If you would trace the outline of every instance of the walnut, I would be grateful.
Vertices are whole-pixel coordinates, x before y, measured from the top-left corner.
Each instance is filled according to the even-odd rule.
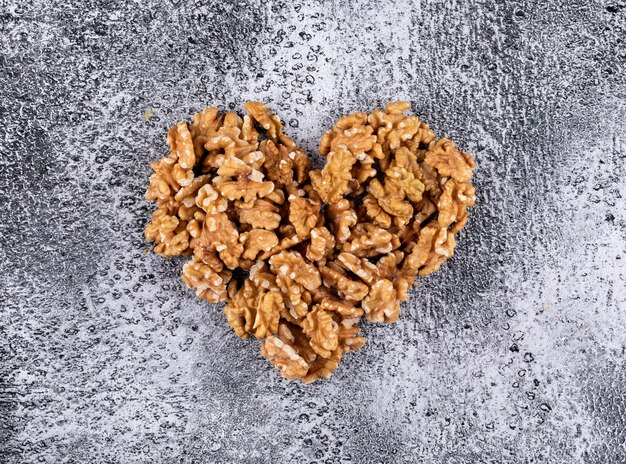
[[[461,183],[467,182],[471,179],[475,165],[473,158],[468,153],[460,152],[457,148],[454,142],[445,138],[443,138],[431,143],[425,155],[424,161],[429,165],[435,168],[441,176],[450,177]]]
[[[269,291],[263,295],[256,312],[255,321],[253,326],[254,332],[254,336],[257,338],[264,338],[269,335],[274,334],[278,331],[279,320],[281,312],[284,307],[283,298],[280,292],[276,291]]]
[[[320,142],[319,151],[321,155],[326,155],[337,146],[340,144],[341,136],[345,131],[357,127],[362,127],[367,121],[367,113],[359,112],[340,118],[337,122],[334,127],[325,132]],[[376,138],[374,136],[373,143],[376,143]]]
[[[382,214],[382,210],[376,209],[371,200],[364,206],[368,212],[368,216],[376,218],[376,222],[386,225],[388,218],[388,214],[395,217],[395,223],[400,226],[403,226],[410,221],[414,210],[410,202],[420,202],[425,187],[420,180],[415,178],[413,173],[402,166],[392,166],[385,171],[385,180],[384,185],[377,179],[373,179],[368,186],[368,191],[371,197],[375,198],[379,206],[387,215]]]
[[[320,266],[320,273],[323,279],[325,286],[335,289],[340,297],[348,301],[355,302],[361,301],[369,293],[369,288],[364,284],[355,280],[350,279],[340,268],[333,268],[323,265],[325,266]]]
[[[151,167],[154,172],[150,177],[149,186],[146,192],[145,199],[149,201],[154,200],[158,201],[159,206],[173,198],[176,192],[180,189],[180,185],[174,174],[174,169],[176,165],[176,159],[171,157],[165,157],[158,161],[151,163]]]
[[[246,279],[238,290],[236,281],[231,281],[227,290],[228,302],[224,308],[224,311],[227,321],[237,336],[247,339],[253,331],[256,318],[256,311],[263,294],[249,279]]]
[[[269,136],[274,141],[278,141],[282,133],[282,125],[279,117],[273,114],[270,110],[266,108],[264,104],[259,102],[249,102],[244,105],[244,107],[249,114],[251,118],[258,122],[261,127],[266,130]]]
[[[439,198],[437,205],[439,211],[438,220],[440,228],[449,228],[450,232],[455,233],[462,229],[465,225],[467,221],[467,206],[474,206],[475,196],[475,191],[473,186],[468,183],[458,183],[452,178],[445,183],[443,192]]]
[[[283,342],[288,344],[293,347],[296,352],[308,363],[312,362],[319,357],[318,356],[311,346],[309,338],[304,334],[302,329],[297,325],[288,322],[284,322],[279,325],[278,334],[279,337]]]
[[[176,217],[169,215],[165,209],[160,208],[153,213],[151,223],[145,228],[145,235],[146,239],[153,241],[157,244],[154,249],[155,252],[165,257],[177,256],[182,254],[189,248],[189,233],[186,229],[186,223],[182,222]]]
[[[278,207],[265,199],[255,199],[254,201],[248,202],[236,201],[235,205],[240,224],[248,224],[255,228],[263,228],[269,230],[273,230],[278,228],[280,224],[281,218]]]
[[[425,190],[429,195],[432,200],[437,201],[440,196],[442,192],[442,186],[441,184],[442,178],[439,174],[436,169],[425,162],[421,162],[420,167],[422,174],[421,180],[425,187]]]
[[[420,127],[421,123],[415,116],[412,116],[400,121],[396,124],[393,127],[388,133],[387,138],[390,150],[395,150],[401,147],[403,142],[413,139]]]
[[[218,168],[224,160],[233,157],[243,158],[258,149],[258,143],[252,143],[242,137],[242,120],[233,113],[228,113],[224,118],[222,127],[218,130],[216,134],[207,138],[204,148],[209,152],[203,161],[203,169]]]
[[[362,207],[366,216],[375,224],[385,229],[391,228],[392,218],[380,205],[376,197],[369,193],[367,193],[363,198]],[[381,184],[377,184],[381,187],[375,186],[381,190],[379,190],[381,197],[384,193],[384,189]]]
[[[317,225],[321,205],[316,201],[291,194],[289,197],[289,221],[294,226],[296,233],[300,238],[305,239],[309,237],[311,230]]]
[[[342,146],[346,147],[352,154],[356,156],[364,154],[372,149],[377,140],[376,136],[373,133],[373,127],[363,125],[367,116],[363,113],[359,113],[346,117],[344,121],[339,120],[338,124],[342,124],[342,127],[336,126],[332,129],[326,132],[322,138],[320,145],[320,153],[324,155],[337,150]]]
[[[319,357],[309,364],[308,370],[306,374],[302,379],[303,384],[311,383],[321,378],[330,378],[333,371],[337,369],[343,353],[342,349],[340,348],[332,352],[328,358]]]
[[[259,197],[263,197],[271,193],[274,189],[274,184],[269,181],[263,181],[264,175],[263,173],[245,164],[241,159],[234,157],[230,157],[221,165],[217,172],[218,176],[213,179],[213,183],[217,190],[225,197],[230,200],[235,200],[242,199],[245,201],[251,201]],[[238,180],[230,180],[230,177],[236,177]]]
[[[249,269],[249,279],[259,288],[267,290],[277,290],[278,288],[276,281],[276,277],[267,264],[263,261],[259,260]]]
[[[351,169],[357,158],[343,145],[338,147],[336,151],[330,152],[328,155],[326,164],[322,170],[315,170],[310,172],[311,183],[322,200],[326,203],[334,203],[339,201],[343,195],[350,192]]]
[[[183,282],[190,288],[195,289],[197,296],[210,302],[218,302],[226,300],[227,292],[227,285],[231,278],[232,274],[230,270],[224,270],[217,272],[210,266],[202,262],[198,261],[194,258],[186,263],[183,267],[182,278]]]
[[[356,318],[344,319],[338,327],[338,338],[340,347],[344,353],[359,349],[364,346],[366,342],[364,337],[357,336],[360,331],[359,327],[355,327],[352,325],[358,321],[358,317]]]
[[[362,156],[358,157],[356,162],[353,166],[351,170],[351,176],[360,186],[365,183],[368,179],[373,177],[377,175],[377,170],[375,167],[375,160],[371,156],[367,154],[363,154]],[[359,189],[355,189],[356,192]],[[359,194],[363,192],[359,192]]]
[[[219,116],[219,110],[216,107],[208,108],[193,116],[193,123],[188,127],[193,141],[193,145],[196,159],[200,159],[204,153],[204,145],[206,144],[208,137],[216,134],[220,127],[222,120]]]
[[[221,195],[211,184],[206,184],[199,189],[194,203],[208,214],[220,213],[226,211],[228,207],[228,200]]]
[[[289,194],[295,185],[302,185],[308,178],[308,173],[310,165],[308,158],[301,150],[295,149],[295,143],[283,135],[280,142],[275,143],[271,140],[266,140],[261,143],[260,149],[264,154],[265,159],[264,168],[267,174],[267,178],[277,186],[285,188]]]
[[[316,227],[310,231],[310,242],[306,251],[306,257],[312,261],[321,261],[330,257],[335,246],[335,238],[326,227]]]
[[[379,278],[372,286],[368,295],[363,302],[362,306],[368,319],[375,322],[382,322],[391,323],[396,321],[400,314],[400,303],[407,299],[407,292],[409,287],[413,281],[412,277],[408,276],[401,270],[399,266],[405,255],[400,252],[395,252],[381,258],[376,265]]]
[[[395,322],[399,316],[399,303],[392,282],[386,279],[383,279],[378,281],[372,286],[368,295],[363,302],[363,308],[368,319],[374,322]]]
[[[343,318],[357,318],[363,315],[364,313],[362,309],[356,306],[351,305],[345,302],[340,301],[336,299],[328,297],[324,297],[321,301],[317,307],[321,310],[335,312]]]
[[[437,224],[431,223],[425,227],[422,228],[416,245],[408,256],[403,264],[403,270],[408,274],[424,276],[436,271],[442,265],[444,261],[452,256],[456,244],[453,233],[448,233],[447,229],[439,228]]]
[[[289,158],[293,159],[293,167],[295,171],[296,179],[298,185],[302,185],[308,180],[309,176],[310,165],[310,161],[308,157],[304,152],[300,150],[296,150],[289,153]]]
[[[414,173],[400,166],[393,166],[385,171],[385,188],[389,196],[400,198],[406,198],[412,202],[420,202],[425,187],[420,180],[415,178]]]
[[[286,276],[280,274],[276,276],[276,284],[284,296],[285,306],[284,318],[293,323],[299,324],[308,312],[310,304],[312,299],[310,294],[303,286]]]
[[[295,228],[291,225],[289,225],[287,230],[281,232],[282,237],[280,240],[279,244],[270,250],[260,255],[260,259],[266,260],[280,252],[287,250],[301,243],[302,239],[295,233]]]
[[[337,243],[344,243],[350,236],[351,228],[357,224],[358,217],[351,203],[346,199],[342,199],[337,202],[328,205],[327,213],[332,225]]]
[[[186,122],[179,122],[178,124],[170,129],[167,136],[167,142],[173,153],[176,153],[177,157],[177,164],[184,170],[190,170],[194,167],[196,159],[192,137]]]
[[[332,352],[338,348],[338,327],[336,323],[333,319],[331,313],[324,310],[316,305],[308,314],[302,323],[303,332],[310,338],[310,344],[314,351],[320,356],[325,358],[329,358]]]
[[[305,376],[309,370],[309,366],[303,358],[296,352],[292,346],[285,343],[275,336],[269,336],[261,345],[261,353],[264,358],[271,362],[284,378],[291,380],[299,379]]]
[[[238,157],[244,164],[248,166],[254,170],[260,170],[265,163],[265,154],[261,151],[253,151],[249,153]]]
[[[221,272],[224,268],[224,263],[220,258],[218,253],[210,251],[204,250],[200,247],[198,247],[193,249],[193,256],[195,260],[203,263],[207,265],[216,272]]]
[[[145,230],[146,238],[155,243],[154,251],[165,256],[192,256],[184,266],[182,279],[199,297],[210,302],[226,301],[223,314],[237,336],[262,338],[261,353],[286,378],[310,382],[329,377],[345,354],[366,344],[358,326],[362,318],[375,322],[393,323],[400,316],[400,308],[416,278],[432,273],[454,254],[455,234],[467,224],[467,208],[474,205],[475,193],[470,181],[475,163],[470,155],[459,151],[451,140],[437,139],[431,129],[416,117],[404,113],[411,108],[409,102],[393,102],[368,114],[361,111],[341,118],[322,137],[318,149],[327,162],[321,169],[310,171],[310,158],[284,133],[280,119],[261,103],[251,102],[244,105],[248,114],[243,117],[209,108],[193,116],[193,123],[179,122],[167,132],[170,154],[151,164],[153,170],[145,199],[154,200],[157,208]]]
[[[244,251],[242,255],[244,259],[254,260],[260,251],[268,251],[278,245],[278,238],[274,232],[262,229],[252,229],[251,231],[241,234],[239,240],[244,246]]]
[[[319,271],[312,265],[307,263],[303,257],[297,252],[283,251],[269,258],[270,268],[278,275],[285,276],[301,285],[308,290],[313,290],[321,285],[321,279]]]
[[[382,211],[396,218],[403,224],[409,221],[414,211],[412,205],[398,194],[391,195],[390,189],[386,189],[378,179],[373,179],[369,184],[367,188],[370,195],[375,199]],[[386,224],[386,217],[381,215],[370,205],[371,214],[378,218],[381,223]]]
[[[397,237],[386,230],[369,223],[361,223],[352,229],[350,237],[343,245],[342,250],[345,252],[351,253],[359,257],[371,257],[388,253],[399,246],[399,241]]]
[[[373,264],[364,258],[360,258],[351,253],[344,252],[337,254],[337,261],[340,266],[356,275],[367,284],[371,286],[380,276],[376,265]]]
[[[228,217],[225,213],[210,214],[206,216],[197,246],[206,251],[217,251],[224,264],[231,269],[235,269],[238,265],[238,260],[243,252],[243,246],[239,241],[239,233],[235,225]]]

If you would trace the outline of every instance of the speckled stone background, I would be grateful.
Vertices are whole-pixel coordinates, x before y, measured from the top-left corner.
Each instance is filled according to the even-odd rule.
[[[0,0],[0,460],[4,463],[485,463],[626,463],[626,180],[626,4],[623,0],[333,1],[96,1]],[[476,156],[479,200],[453,260],[413,290],[397,325],[365,325],[369,345],[347,356],[333,379],[306,386],[282,380],[259,355],[257,343],[238,340],[227,326],[220,307],[201,302],[180,281],[181,262],[155,256],[141,235],[152,207],[143,200],[151,161],[165,154],[165,128],[210,104],[238,110],[246,99],[261,99],[278,111],[293,136],[312,153],[322,132],[339,116],[355,110],[369,110],[391,99],[411,99],[415,113]]]

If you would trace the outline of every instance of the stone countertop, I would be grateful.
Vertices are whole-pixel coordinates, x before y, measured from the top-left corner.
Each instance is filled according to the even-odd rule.
[[[626,4],[623,0],[439,1],[213,1],[0,1],[0,364],[0,462],[13,463],[203,463],[626,463],[626,180]],[[307,386],[283,380],[259,354],[257,342],[236,339],[218,306],[199,301],[180,281],[181,261],[156,257],[141,234],[152,207],[143,200],[151,162],[165,153],[164,131],[172,124],[209,105],[238,110],[247,99],[264,100],[286,121],[288,133],[313,153],[321,134],[341,115],[401,99],[412,101],[414,113],[477,157],[476,185],[479,197],[453,259],[411,291],[399,322],[390,326],[365,324],[368,346],[347,356],[332,379]]]

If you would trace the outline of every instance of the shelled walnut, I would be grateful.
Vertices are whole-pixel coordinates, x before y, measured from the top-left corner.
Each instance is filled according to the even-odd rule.
[[[393,102],[368,114],[361,111],[341,118],[322,137],[318,151],[327,159],[322,169],[311,170],[309,157],[283,131],[281,120],[260,102],[250,102],[244,105],[248,114],[242,117],[210,107],[193,116],[193,123],[179,122],[167,132],[170,154],[153,164],[146,199],[155,201],[157,208],[145,230],[145,237],[155,243],[154,251],[163,256],[192,256],[183,267],[182,281],[208,302],[226,302],[224,312],[228,323],[239,337],[261,339],[261,353],[288,379],[299,379],[306,383],[329,377],[344,355],[363,346],[366,338],[359,336],[359,320],[390,323],[399,319],[401,305],[415,279],[434,272],[453,255],[457,234],[467,223],[467,208],[474,205],[475,191],[470,182],[475,164],[472,157],[446,138],[436,139],[432,130],[416,117],[403,114],[411,107],[407,102]]]

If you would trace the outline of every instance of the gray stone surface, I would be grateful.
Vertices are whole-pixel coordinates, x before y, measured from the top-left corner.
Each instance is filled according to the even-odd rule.
[[[277,463],[295,462],[416,463],[626,463],[626,265],[626,79],[626,5],[623,0],[437,1],[213,1],[0,1],[0,462],[132,463],[136,462]],[[306,386],[282,380],[259,355],[257,343],[238,340],[227,326],[220,307],[200,302],[180,281],[181,262],[154,256],[141,235],[151,207],[143,199],[151,162],[165,153],[165,128],[210,104],[238,110],[246,99],[261,99],[279,112],[294,137],[312,153],[321,134],[338,116],[396,99],[411,99],[415,113],[477,157],[478,201],[454,259],[412,291],[399,322],[391,326],[365,325],[369,345],[347,357],[333,379]],[[148,122],[142,115],[148,108],[155,114]]]

